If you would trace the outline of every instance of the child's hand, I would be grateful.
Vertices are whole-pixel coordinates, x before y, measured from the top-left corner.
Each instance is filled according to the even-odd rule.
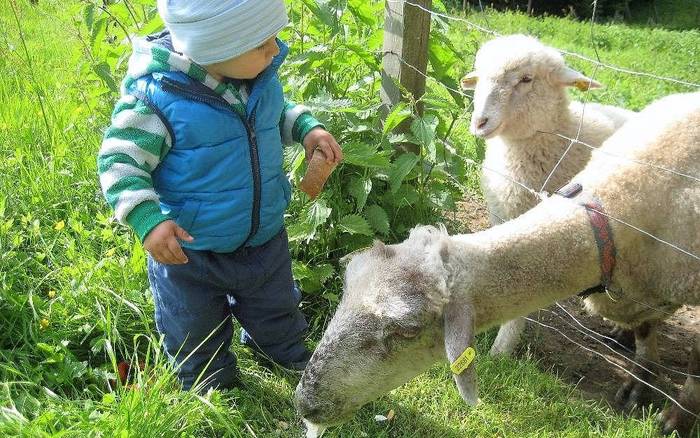
[[[180,227],[172,220],[167,220],[156,226],[147,236],[143,245],[144,247],[157,262],[164,264],[186,264],[188,260],[177,239],[189,242],[195,240],[184,229]]]
[[[342,160],[343,156],[341,148],[333,136],[323,128],[317,127],[310,131],[305,137],[303,141],[303,145],[305,149],[305,157],[308,162],[316,149],[320,149],[324,154],[328,163],[338,163]]]

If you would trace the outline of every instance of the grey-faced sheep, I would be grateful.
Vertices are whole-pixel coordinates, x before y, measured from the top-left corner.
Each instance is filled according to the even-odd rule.
[[[685,253],[613,219],[608,220],[618,255],[610,286],[613,295],[597,294],[585,299],[589,310],[624,326],[634,328],[637,342],[636,361],[652,370],[659,361],[653,327],[681,305],[700,305],[700,262],[696,255],[700,250],[700,186],[696,179],[684,177],[668,170],[700,175],[700,93],[673,95],[659,100],[631,119],[601,147],[625,158],[597,155],[573,180],[584,188],[574,200],[554,194],[520,217],[476,234],[451,236],[433,227],[416,227],[405,242],[393,245],[376,244],[373,248],[352,256],[346,270],[344,296],[309,363],[296,390],[295,401],[299,414],[311,423],[325,425],[341,423],[364,404],[402,384],[440,360],[453,361],[474,343],[474,334],[600,284],[602,270],[589,212],[579,201],[597,198],[605,214],[622,220],[670,243],[682,243]],[[689,376],[677,400],[692,414],[700,410],[700,369],[700,343],[696,340],[690,346]],[[687,434],[696,417],[673,404],[663,412],[661,420],[666,434],[674,429]],[[477,401],[475,366],[453,376],[461,396],[470,404]],[[630,377],[617,394],[622,404],[635,404],[648,387]],[[643,380],[651,380],[651,374],[632,370]],[[659,167],[650,167],[640,163],[652,163]]]
[[[509,178],[527,186],[552,191],[564,185],[590,161],[591,148],[576,143],[566,152],[572,142],[552,134],[580,140],[589,146],[598,147],[623,124],[634,112],[621,108],[592,103],[570,102],[566,87],[574,87],[584,90],[601,87],[599,83],[566,66],[562,55],[555,49],[544,45],[535,38],[523,35],[510,35],[488,41],[477,52],[474,71],[462,79],[462,88],[474,90],[474,107],[471,123],[472,134],[486,139],[487,146],[481,182],[492,225],[517,217],[536,205],[537,199]],[[492,354],[511,354],[519,340],[526,320],[519,318],[503,325],[491,349]]]

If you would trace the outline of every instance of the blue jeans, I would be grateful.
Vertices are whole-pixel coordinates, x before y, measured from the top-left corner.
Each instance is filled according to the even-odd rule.
[[[300,295],[293,281],[287,235],[285,229],[262,246],[242,248],[232,253],[218,253],[185,249],[189,262],[183,265],[164,265],[148,257],[148,274],[154,298],[156,327],[164,336],[165,350],[178,367],[177,373],[186,390],[198,382],[206,381],[205,386],[229,386],[235,383],[238,376],[235,356],[229,350],[233,333],[231,316],[235,317],[247,333],[243,341],[281,365],[298,361],[308,353],[302,342],[308,325],[298,307]]]

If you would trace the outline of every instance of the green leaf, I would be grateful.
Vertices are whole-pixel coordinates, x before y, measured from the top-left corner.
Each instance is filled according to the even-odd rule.
[[[363,178],[356,176],[352,176],[348,183],[347,190],[350,195],[355,198],[356,202],[357,211],[362,211],[364,207],[367,200],[368,196],[371,191],[372,187],[372,180],[369,178]]]
[[[437,183],[431,185],[431,192],[429,196],[429,199],[434,205],[442,210],[452,211],[456,211],[456,205],[453,197],[449,190],[449,187],[443,184]]]
[[[305,158],[304,148],[298,144],[294,144],[284,148],[284,165],[285,169],[289,169],[290,174],[295,178],[300,177],[302,172],[302,169]]]
[[[317,279],[322,283],[323,283],[332,277],[335,272],[335,268],[329,264],[323,264],[314,268],[314,272]]]
[[[332,10],[324,2],[317,0],[302,0],[303,2],[321,22],[335,30],[336,24],[333,14]]]
[[[294,279],[298,281],[309,278],[313,275],[313,271],[304,263],[300,261],[294,260],[292,262],[292,270]]]
[[[348,8],[351,12],[353,16],[366,25],[371,28],[375,28],[377,24],[376,17],[371,7],[370,8],[371,3],[364,0],[348,0]]]
[[[425,148],[425,155],[430,162],[436,163],[437,161],[437,149],[436,142],[430,142]]]
[[[355,142],[344,144],[343,148],[344,162],[347,163],[366,168],[390,168],[389,152],[385,151],[378,151],[376,146],[372,146],[365,143]]]
[[[384,32],[383,28],[379,28],[374,31],[368,38],[365,44],[368,50],[373,51],[378,51],[382,47],[384,40]]]
[[[383,133],[385,135],[397,127],[397,126],[411,115],[411,111],[404,102],[401,102],[395,106],[384,122]]]
[[[384,235],[388,234],[390,227],[389,218],[385,210],[377,204],[368,206],[365,212],[365,217],[371,226],[375,231]]]
[[[111,71],[109,66],[106,62],[102,62],[93,66],[93,70],[96,74],[109,88],[113,92],[118,92],[119,88],[117,84],[112,76]]]
[[[391,134],[388,138],[389,143],[392,144],[411,143],[415,144],[416,142],[415,138],[410,134],[408,133],[402,133],[400,134]]]
[[[302,262],[293,261],[292,269],[294,278],[299,282],[301,287],[304,292],[311,293],[321,290],[323,284],[335,274],[335,270],[331,264],[324,264],[311,267]]]
[[[446,37],[441,37],[442,34],[436,33],[435,35],[431,35],[428,52],[430,64],[433,68],[434,75],[438,78],[443,78],[450,75],[450,69],[460,60],[451,45],[450,40]]]
[[[352,100],[348,99],[334,99],[333,96],[327,93],[322,93],[306,100],[305,104],[312,106],[314,109],[314,113],[323,112],[338,112],[344,109],[352,108],[353,104]]]
[[[342,230],[350,234],[358,234],[368,236],[374,235],[370,226],[366,220],[362,216],[355,214],[352,215],[347,215],[341,218],[339,225]]]
[[[392,170],[389,175],[389,180],[392,193],[396,193],[400,187],[404,179],[419,161],[419,157],[412,153],[408,152],[401,155],[394,161]]]
[[[411,125],[411,131],[420,144],[424,147],[426,147],[434,141],[439,120],[436,115],[424,115],[426,116],[416,118]]]
[[[370,69],[375,70],[379,70],[379,63],[377,59],[373,53],[368,51],[366,48],[358,44],[347,43],[345,46],[359,57]],[[374,77],[371,78],[374,80]]]
[[[95,5],[91,3],[89,3],[84,7],[83,12],[83,20],[88,30],[91,31],[94,25],[94,19]]]
[[[419,194],[413,185],[409,184],[402,184],[396,193],[389,191],[384,194],[384,202],[388,203],[394,207],[397,208],[407,207],[415,204],[419,199]]]
[[[116,401],[116,397],[114,393],[104,393],[102,399],[102,404],[109,406],[110,405],[114,404]]]
[[[303,241],[307,241],[313,237],[315,230],[309,222],[301,220],[296,220],[298,221],[292,222],[287,228],[289,242]]]
[[[442,96],[438,95],[424,95],[421,99],[425,104],[427,108],[447,113],[453,113],[462,110],[463,102],[463,97],[460,96],[460,106],[456,107],[454,102],[446,99]],[[457,84],[444,84],[455,88]]]
[[[142,245],[137,239],[132,246],[132,253],[129,261],[129,265],[132,272],[140,273],[145,271],[146,255]]]
[[[97,49],[102,43],[106,33],[107,21],[107,17],[102,17],[95,21],[91,31],[90,36],[91,45],[93,49]]]
[[[140,29],[139,33],[144,36],[149,35],[163,28],[163,21],[157,13],[148,23],[146,23],[142,29]]]
[[[57,351],[56,347],[50,345],[46,343],[40,342],[36,344],[36,345],[39,350],[46,354],[47,357],[52,355]]]
[[[324,200],[318,199],[314,201],[308,211],[307,220],[310,224],[315,231],[320,225],[324,224],[332,212],[332,208],[329,208]]]

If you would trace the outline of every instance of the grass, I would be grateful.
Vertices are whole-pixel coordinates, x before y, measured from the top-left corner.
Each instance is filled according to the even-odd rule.
[[[152,316],[153,306],[146,282],[143,250],[128,230],[112,221],[98,188],[95,159],[114,96],[85,74],[87,54],[75,22],[81,18],[77,2],[41,1],[38,7],[19,1],[0,4],[0,102],[0,331],[0,436],[154,436],[300,436],[302,429],[290,401],[298,377],[260,367],[249,352],[236,345],[245,388],[202,395],[179,391],[161,350]],[[327,432],[330,437],[595,436],[643,437],[655,434],[652,415],[628,419],[603,405],[582,399],[577,390],[539,367],[535,358],[502,361],[480,356],[478,366],[483,404],[473,409],[462,404],[445,365],[439,365],[364,409],[348,424]],[[594,28],[601,59],[618,65],[700,83],[700,34],[696,31],[683,32],[605,24]],[[504,32],[530,32],[555,45],[593,57],[588,24],[553,18],[534,19],[511,13],[489,13],[470,17]],[[608,89],[591,95],[593,99],[638,109],[659,96],[684,89],[674,84],[601,70],[593,72],[590,64],[571,60],[573,64],[607,84]],[[137,386],[110,391],[107,382],[114,377],[117,360],[146,361],[147,369],[137,374]],[[468,71],[476,42],[484,38],[453,24],[455,44],[465,49],[464,70]],[[391,422],[374,422],[373,417],[393,409],[397,415]],[[479,339],[479,351],[485,351],[490,339],[488,334]],[[466,141],[470,141],[463,122],[456,131]]]

